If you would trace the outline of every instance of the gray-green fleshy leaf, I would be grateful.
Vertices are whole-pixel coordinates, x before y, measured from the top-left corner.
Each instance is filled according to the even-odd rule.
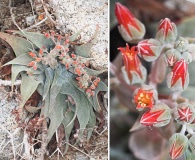
[[[91,136],[96,124],[96,117],[92,108],[90,108],[90,116],[89,121],[87,126],[88,130],[87,138],[88,142],[89,140],[91,137]]]
[[[195,154],[193,154],[188,148],[184,154],[184,159],[187,160],[194,160],[195,158]]]
[[[63,118],[64,120],[64,116],[63,114],[64,110],[66,110],[68,106],[67,107],[67,103],[63,100],[67,97],[66,96],[62,94],[58,94],[56,98],[55,108],[52,111],[49,115],[48,117],[49,117],[51,121],[50,120],[50,125],[48,129],[47,142],[49,142],[52,137],[62,122]]]
[[[34,60],[26,53],[24,54],[23,54],[20,55],[16,58],[3,65],[4,66],[14,64],[23,65],[28,66],[28,64],[32,61]]]
[[[17,77],[20,72],[28,70],[28,67],[27,66],[17,65],[13,64],[15,65],[12,65],[11,71],[12,71],[11,77],[12,87],[13,89],[13,85]]]
[[[29,49],[32,49],[32,45],[26,40],[20,37],[16,37],[15,35],[12,35],[5,33],[0,32],[0,38],[1,38],[5,41],[11,46],[15,53],[16,57],[20,56],[22,54],[26,53],[30,51]]]
[[[70,112],[67,112],[67,114],[65,113],[63,121],[62,119],[63,126],[64,124],[65,133],[65,137],[67,144],[66,142],[65,154],[67,152],[68,148],[69,144],[68,146],[69,140],[69,138],[71,133],[74,126],[74,122],[70,123],[74,116],[74,114],[71,110]]]
[[[95,70],[85,67],[84,69],[87,73],[88,75],[92,76],[96,76],[105,72],[107,72],[107,70]]]
[[[35,79],[35,76],[30,76],[25,73],[22,73],[21,76],[22,76],[21,91],[22,100],[21,107],[23,107],[26,102],[31,96],[34,93],[38,86],[41,82],[41,81]]]
[[[46,36],[42,34],[33,32],[27,32],[23,31],[25,32],[17,31],[13,31],[15,30],[11,31],[11,32],[16,33],[27,38],[29,40],[39,48],[42,48],[44,46],[48,48],[52,47],[53,45],[54,47],[54,43],[50,38],[46,38]]]
[[[188,69],[190,78],[189,86],[193,86],[192,87],[195,86],[195,76],[194,72],[195,62],[194,61],[192,62],[188,65]],[[190,87],[186,88],[189,89]]]
[[[175,49],[176,49],[180,52],[182,52],[187,51],[189,43],[188,40],[182,37],[178,37],[180,38],[176,41],[174,47],[175,45]]]
[[[85,57],[89,57],[89,54],[92,47],[95,42],[99,32],[99,26],[97,26],[96,29],[95,33],[91,39],[85,44],[78,46],[80,45],[75,45],[75,53],[80,56]]]
[[[86,94],[84,89],[80,88],[76,82],[72,79],[70,82],[73,86],[74,84],[75,89],[76,88],[83,93],[85,97],[89,100],[89,101],[93,106],[93,101],[92,97],[88,97]]]
[[[99,112],[100,110],[101,112],[101,108],[99,102],[98,101],[98,97],[97,99],[98,94],[100,91],[104,91],[107,92],[108,90],[107,86],[102,82],[99,82],[97,88],[95,90],[95,95],[93,96],[94,106],[93,106],[95,111]]]
[[[41,116],[47,117],[49,115],[50,101],[50,91],[46,96],[44,100],[44,106],[41,110]],[[43,86],[39,85],[37,89],[37,90],[39,94],[43,94],[42,90],[43,92]]]
[[[89,107],[92,107],[89,101],[88,100],[81,91],[74,87],[70,82],[66,81],[63,85],[61,90],[60,93],[70,95],[74,100],[76,104],[76,107],[75,114],[72,120],[68,125],[67,124],[68,127],[77,116],[80,126],[80,131],[79,133],[80,137],[81,137],[85,128],[88,123],[90,115],[90,112]]]
[[[178,36],[189,37],[194,37],[195,35],[195,29],[194,31],[195,23],[195,16],[191,16],[189,17],[181,19],[183,20],[179,22],[181,23],[177,26],[178,32]]]
[[[55,71],[54,79],[53,80],[52,84],[50,88],[50,102],[49,113],[52,112],[53,108],[55,107],[56,99],[57,96],[60,92],[62,85],[64,81],[64,79],[61,75],[61,71],[62,72],[64,71],[60,68],[62,67],[58,67]]]
[[[79,122],[80,127],[79,132],[79,138],[82,138],[84,131],[85,130],[90,118],[90,108],[92,108],[91,104],[89,104],[91,103],[87,100],[88,99],[83,97],[81,102],[79,102],[83,104],[79,106],[78,107],[77,117]]]
[[[121,70],[123,74],[124,78],[126,82],[126,83],[131,84],[142,83],[146,81],[147,73],[147,71],[145,67],[141,65],[140,66],[140,67],[142,78],[140,76],[137,72],[133,71],[129,71],[132,76],[132,79],[129,79],[129,77],[125,68],[125,66],[122,67]]]
[[[182,58],[185,59],[188,64],[192,62],[192,54],[188,52],[184,52],[182,55]]]
[[[69,39],[71,42],[72,42],[76,40],[83,30],[82,28],[81,30],[80,30],[76,33],[70,36]]]
[[[86,91],[80,88],[79,87],[73,79],[69,82],[73,85],[75,85],[73,86],[79,90],[79,91],[83,92],[84,96],[86,97],[93,107],[95,111],[99,112],[100,110],[101,112],[101,108],[98,101],[97,96],[100,91],[108,91],[108,89],[106,85],[101,81],[98,85],[99,86],[95,89],[95,93],[93,97],[92,96],[90,97],[87,96],[85,92]]]
[[[54,70],[49,67],[45,69],[45,77],[46,75],[45,79],[43,91],[43,94],[42,95],[44,101],[49,91],[51,84],[53,80],[54,74]]]
[[[195,154],[195,135],[194,135],[189,139],[189,143],[190,149],[191,149],[193,154]]]

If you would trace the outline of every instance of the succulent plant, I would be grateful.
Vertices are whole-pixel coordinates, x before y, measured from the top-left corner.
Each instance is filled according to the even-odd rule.
[[[28,111],[34,112],[40,110],[40,116],[47,120],[48,125],[47,138],[47,144],[49,142],[56,131],[61,124],[64,124],[65,136],[67,142],[73,128],[75,119],[78,119],[80,129],[79,130],[79,136],[81,139],[85,128],[93,128],[88,130],[88,139],[91,137],[93,129],[96,124],[96,119],[95,112],[100,112],[101,108],[97,96],[100,91],[107,91],[107,86],[101,80],[98,75],[106,71],[105,70],[101,71],[94,70],[88,66],[89,57],[90,50],[98,35],[99,27],[97,26],[95,34],[87,44],[78,45],[76,41],[82,30],[75,34],[70,36],[67,35],[63,36],[59,35],[54,32],[42,34],[38,33],[18,31],[8,31],[13,34],[0,32],[0,38],[7,42],[12,48],[16,56],[17,57],[4,65],[11,65],[12,75],[11,73],[12,88],[15,80],[19,77],[21,77],[21,85],[20,89],[22,98],[22,101],[19,107],[22,108],[25,106],[27,101],[36,90],[41,96],[41,100],[38,106],[28,107]]]

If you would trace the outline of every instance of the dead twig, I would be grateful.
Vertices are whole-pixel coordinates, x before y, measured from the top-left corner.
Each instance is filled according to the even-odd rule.
[[[56,21],[54,21],[47,9],[47,8],[43,0],[41,0],[42,5],[46,15],[51,21],[53,23],[56,25]]]
[[[56,137],[57,147],[55,151],[50,155],[50,159],[57,151],[57,156],[58,158],[57,159],[59,160],[60,154],[63,158],[63,153],[61,151],[59,147],[60,147],[59,142],[58,129],[56,131]]]
[[[40,159],[43,160],[44,158],[44,154],[46,153],[47,141],[47,121],[45,120],[43,120],[42,127],[42,137],[41,150],[41,154]]]
[[[1,80],[0,78],[0,86],[12,86],[12,82],[8,80]],[[16,86],[21,84],[21,80],[18,80],[14,82],[13,85]]]

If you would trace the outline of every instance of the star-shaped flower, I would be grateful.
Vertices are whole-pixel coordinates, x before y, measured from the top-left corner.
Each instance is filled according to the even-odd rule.
[[[189,121],[191,118],[193,114],[193,112],[191,112],[189,107],[187,107],[183,109],[182,108],[178,108],[178,113],[180,117],[180,120],[184,121],[189,122]]]

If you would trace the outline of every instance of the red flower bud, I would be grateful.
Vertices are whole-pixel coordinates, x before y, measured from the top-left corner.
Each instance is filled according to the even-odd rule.
[[[184,108],[186,109],[178,108],[178,112],[180,117],[180,121],[181,120],[188,122],[189,122],[189,121],[191,118],[193,114],[193,112],[190,112],[190,111],[189,107]]]
[[[62,37],[61,35],[58,35],[58,39],[57,37],[58,42],[60,42]]]
[[[91,93],[91,89],[88,88],[86,91],[86,93]]]
[[[69,64],[65,64],[67,70],[69,68]]]
[[[88,88],[86,91],[87,96],[89,97],[94,95],[94,92],[90,89]]]
[[[69,48],[65,48],[65,51],[68,52],[69,50]]]
[[[36,58],[36,62],[40,62],[42,59],[43,58]]]
[[[71,54],[71,56],[74,60],[76,57],[76,55],[75,54]]]
[[[119,3],[116,3],[115,8],[115,14],[118,21],[120,25],[119,28],[119,32],[120,32],[122,37],[128,42],[132,40],[133,39],[142,39],[145,33],[145,28],[143,24],[135,18],[133,14],[129,11],[127,7],[124,6]]]
[[[96,82],[100,82],[101,81],[99,77],[95,79],[98,81]]]
[[[157,59],[160,54],[161,50],[161,46],[160,42],[154,39],[148,39],[144,40],[138,43],[137,48],[140,56],[146,60],[147,61],[153,61]]]
[[[194,107],[191,103],[182,103],[180,104],[179,104],[176,110],[175,115],[176,120],[182,124],[185,123],[190,123],[194,120],[195,116],[195,112]]]
[[[60,50],[61,48],[62,50],[62,46],[60,45],[56,45],[55,48]]]
[[[81,72],[80,68],[75,68],[75,73],[79,76],[83,75],[82,74],[82,70]]]
[[[51,31],[51,35],[54,36],[55,34],[55,33],[52,29]]]
[[[98,86],[98,82],[97,81],[93,81],[93,84],[96,88]]]
[[[79,80],[77,81],[81,80],[81,77],[76,77],[76,80]]]
[[[135,51],[135,47],[132,47],[130,50],[128,44],[126,44],[126,48],[125,49],[123,48],[118,48],[122,53],[123,58],[124,62],[125,69],[129,80],[131,84],[132,82],[133,84],[133,77],[134,79],[133,75],[136,74],[137,76],[138,77],[143,80],[144,79],[143,72],[141,69],[141,65],[142,66],[140,61],[137,55],[138,53],[138,51]]]
[[[160,21],[158,28],[158,32],[157,33],[156,38],[162,42],[172,42],[176,39],[177,35],[177,29],[174,23],[173,22],[172,23],[170,19],[166,18],[165,19]]]
[[[178,158],[183,155],[186,150],[187,150],[188,146],[188,138],[184,135],[180,133],[176,133],[169,139],[169,143],[170,151],[169,153],[171,158],[174,159]]]
[[[160,127],[164,126],[168,124],[171,118],[171,115],[170,110],[168,106],[162,103],[157,103],[159,104],[156,104],[153,108],[149,110],[145,113],[143,114],[141,118],[140,123],[147,126],[153,126]]]
[[[39,51],[40,56],[41,55],[43,55],[43,50],[41,48]]]
[[[32,52],[27,53],[33,58],[37,57],[36,56],[36,54]]]
[[[50,34],[49,33],[45,33],[45,37],[48,38],[50,38]]]
[[[173,31],[172,21],[171,23],[170,19],[166,18],[165,19],[160,21],[160,23],[158,27],[158,30],[163,29],[163,33],[166,37],[167,35],[169,30],[172,31]]]
[[[69,43],[71,41],[68,39],[66,39],[64,43],[65,45]]]
[[[31,61],[28,65],[28,66],[32,66],[31,67],[35,65],[35,61]]]
[[[96,87],[93,83],[90,87],[90,89],[94,90]]]
[[[33,70],[37,70],[37,66],[35,64],[33,67]]]
[[[179,78],[181,78],[182,82],[182,87],[184,88],[185,81],[186,75],[186,74],[188,71],[188,64],[184,61],[186,60],[181,60],[177,62],[174,66],[172,70],[173,73],[173,77],[171,82],[171,86],[172,86],[176,83]]]
[[[158,119],[162,114],[163,112],[164,114],[164,110],[154,111],[156,112],[151,112],[151,110],[147,111],[142,117],[140,123],[144,125],[149,126],[153,125],[159,122],[161,121],[158,121]]]
[[[169,88],[173,90],[174,91],[178,91],[183,90],[188,87],[189,81],[188,64],[184,59],[180,59],[182,60],[177,61],[174,65],[172,69],[172,72],[169,74],[168,75],[167,83]]]

